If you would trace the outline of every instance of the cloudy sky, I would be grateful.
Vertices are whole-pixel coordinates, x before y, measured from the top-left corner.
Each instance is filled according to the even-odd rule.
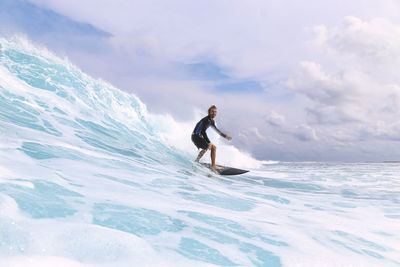
[[[37,44],[45,46],[59,56],[68,58],[88,74],[108,81],[120,89],[136,94],[153,113],[170,114],[178,121],[187,122],[198,118],[198,110],[206,110],[212,103],[220,107],[217,121],[221,129],[233,136],[232,144],[259,159],[295,161],[371,161],[400,160],[400,76],[398,72],[400,65],[400,1],[388,0],[207,0],[198,1],[174,0],[125,1],[121,0],[69,0],[0,0],[0,35],[22,34]]]

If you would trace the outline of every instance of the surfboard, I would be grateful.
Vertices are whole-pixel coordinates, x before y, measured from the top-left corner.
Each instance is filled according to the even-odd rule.
[[[237,175],[249,172],[248,170],[244,170],[236,168],[226,166],[216,165],[223,168],[219,170],[214,170],[211,165],[212,164],[206,163],[199,163],[202,165],[220,174],[221,175]]]

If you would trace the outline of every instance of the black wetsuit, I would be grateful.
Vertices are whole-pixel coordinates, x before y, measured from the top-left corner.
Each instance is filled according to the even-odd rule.
[[[208,148],[210,141],[206,133],[207,128],[211,126],[216,130],[218,134],[225,138],[227,135],[221,132],[216,126],[214,120],[209,117],[211,116],[206,116],[197,123],[195,127],[191,136],[191,138],[196,147],[204,149]]]

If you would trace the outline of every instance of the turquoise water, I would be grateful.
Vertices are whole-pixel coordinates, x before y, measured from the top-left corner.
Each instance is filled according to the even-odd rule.
[[[349,164],[339,163],[280,163],[251,165],[251,172],[241,176],[221,177],[193,162],[193,152],[173,147],[163,137],[163,130],[138,98],[123,92],[100,80],[93,79],[65,60],[60,59],[43,49],[32,46],[29,42],[0,39],[0,262],[2,266],[38,265],[43,266],[165,266],[400,266],[400,164],[368,163]]]

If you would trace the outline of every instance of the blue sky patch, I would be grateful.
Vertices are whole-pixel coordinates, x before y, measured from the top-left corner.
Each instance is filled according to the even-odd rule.
[[[260,93],[264,92],[264,88],[261,86],[260,82],[249,80],[251,81],[245,81],[229,82],[218,85],[214,88],[219,92],[228,92],[233,93],[231,92],[238,93]]]
[[[211,81],[224,80],[229,78],[229,76],[224,73],[223,72],[222,68],[221,68],[217,65],[211,62],[201,62],[203,63],[185,64],[180,64],[178,63],[179,68],[182,68],[185,74],[189,76],[189,78],[199,80],[206,80]]]
[[[33,35],[52,33],[61,33],[67,35],[87,35],[101,37],[110,37],[110,34],[95,27],[89,24],[77,22],[70,19],[53,11],[45,9],[28,2],[19,0],[0,0],[0,29],[5,30],[10,30],[10,29],[22,31],[28,34]]]

